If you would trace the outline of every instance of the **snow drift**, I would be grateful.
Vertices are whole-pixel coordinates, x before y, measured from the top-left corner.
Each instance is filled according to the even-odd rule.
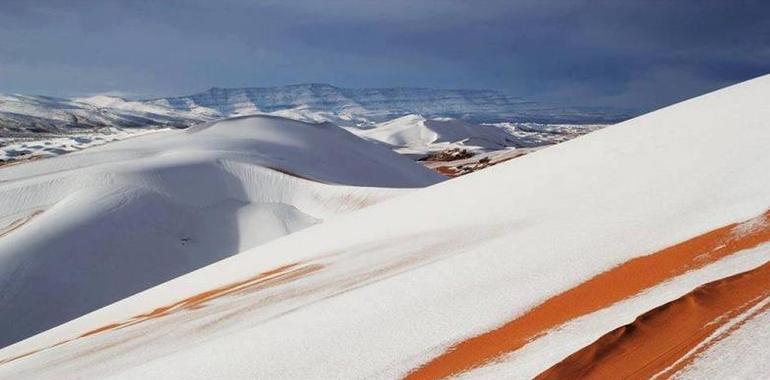
[[[388,150],[368,143],[331,124],[309,124],[273,117],[248,117],[218,122],[183,131],[168,131],[122,141],[69,155],[0,169],[0,345],[8,344],[175,277],[260,244],[304,228],[341,213],[354,210],[405,192],[399,188],[427,186],[443,178]]]
[[[770,76],[766,76],[663,109],[571,141],[472,174],[361,209],[244,252],[121,301],[0,351],[0,376],[16,378],[391,378],[436,378],[455,375],[473,378],[527,378],[536,376],[605,335],[657,307],[684,297],[700,286],[761,267],[770,260],[770,221],[765,213],[770,206],[769,106]],[[730,355],[731,362],[745,373],[755,373],[762,363],[750,356]],[[746,334],[738,334],[713,348],[739,347]],[[708,364],[684,368],[689,374],[710,373]],[[599,298],[580,296],[607,289]],[[767,309],[759,309],[759,316],[767,320]]]

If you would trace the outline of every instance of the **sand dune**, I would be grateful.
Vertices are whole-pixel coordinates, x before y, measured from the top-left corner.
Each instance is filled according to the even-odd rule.
[[[444,353],[409,374],[408,379],[428,379],[448,377],[485,364],[507,353],[520,348],[543,333],[577,317],[605,308],[612,304],[633,296],[653,286],[664,282],[674,277],[707,265],[737,252],[755,247],[770,240],[770,211],[742,223],[723,227],[660,251],[628,261],[546,301],[517,318],[496,329],[464,341],[449,348]],[[554,378],[573,377],[560,372]],[[584,363],[593,363],[590,359]]]
[[[537,379],[557,379],[574,378],[597,379],[620,378],[669,378],[694,360],[698,354],[739,328],[746,321],[770,309],[770,262],[756,269],[704,285],[683,297],[643,314],[633,323],[612,331],[594,343],[570,356],[560,363],[541,374]],[[731,327],[713,337],[720,329],[729,325]]]
[[[0,237],[7,235],[16,230],[20,228],[31,221],[35,217],[43,213],[44,210],[36,210],[26,215],[13,220],[8,224],[0,228]]]
[[[442,181],[442,177],[394,153],[364,141],[332,125],[303,123],[275,117],[246,117],[213,123],[182,131],[159,132],[55,158],[0,169],[0,311],[0,345],[9,344],[193,270],[341,214],[408,192],[410,187],[418,187]]]
[[[655,374],[676,363],[693,370],[716,348],[746,343],[732,338],[763,315],[761,298],[768,288],[770,183],[769,129],[770,109],[763,103],[770,91],[770,75],[711,93],[475,173],[394,197],[257,246],[122,300],[1,350],[0,359],[17,358],[0,365],[0,377],[19,379],[101,378],[120,379],[152,378],[183,379],[236,378],[437,378],[455,375],[468,378],[529,378],[553,368],[567,375],[597,371],[609,375],[623,352],[614,349],[602,357],[594,354],[609,347],[631,348],[638,359],[628,360],[629,372],[640,371],[655,351],[673,345],[682,349],[654,364]],[[680,346],[667,324],[697,334],[696,340]],[[733,364],[756,374],[763,369],[761,362],[733,357]],[[745,326],[721,340],[717,338],[731,326]],[[640,328],[617,329],[641,317]],[[719,313],[742,317],[716,320]],[[757,272],[729,277],[758,268]],[[585,362],[597,363],[586,371]]]

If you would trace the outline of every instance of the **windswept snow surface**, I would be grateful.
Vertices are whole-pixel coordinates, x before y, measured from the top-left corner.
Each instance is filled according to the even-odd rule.
[[[468,379],[533,378],[551,365],[583,347],[597,340],[609,326],[619,326],[632,322],[640,315],[664,303],[678,298],[702,284],[750,270],[770,261],[770,244],[764,244],[756,248],[749,249],[698,270],[693,270],[656,286],[635,296],[594,313],[576,319],[549,332],[544,336],[505,357],[478,369],[464,374],[457,379]]]
[[[404,193],[406,188],[421,187],[439,182],[444,178],[384,148],[366,142],[330,124],[311,124],[265,116],[231,119],[189,129],[154,133],[55,158],[0,168],[0,342],[2,346],[54,326],[162,282],[263,243],[307,227],[331,217]]]
[[[366,139],[384,143],[394,148],[401,153],[410,153],[422,154],[454,148],[463,148],[486,151],[503,149],[517,145],[516,139],[502,128],[480,124],[476,124],[462,120],[446,118],[428,119],[419,115],[408,115],[390,121],[379,124],[373,128],[364,130],[348,129],[352,132]]]
[[[677,380],[682,379],[757,379],[766,378],[770,372],[770,327],[770,310],[765,302],[765,310],[749,319],[734,332],[702,354],[697,360],[675,377]]]
[[[770,76],[765,76],[648,114],[548,149],[350,213],[249,250],[123,300],[0,351],[0,377],[19,379],[106,378],[131,379],[290,378],[294,379],[391,378],[413,374],[417,378],[436,377],[420,371],[436,359],[457,352],[448,349],[517,319],[538,305],[634,259],[663,254],[658,275],[682,268],[665,267],[670,247],[714,231],[736,239],[759,228],[759,237],[765,238],[766,218],[724,230],[720,228],[763,215],[770,207],[770,127]],[[718,258],[715,251],[687,251],[695,264],[712,263],[702,275],[692,275],[674,285],[680,294],[720,273],[730,273],[733,261]],[[617,313],[574,332],[582,342],[628,323],[628,313]],[[671,292],[648,290],[642,303],[656,306],[670,301]],[[534,374],[555,364],[564,357],[548,357],[527,370]],[[542,334],[557,346],[575,337],[570,334]],[[741,255],[761,265],[765,250]],[[473,366],[489,365],[485,358]],[[755,365],[749,357],[741,365]]]

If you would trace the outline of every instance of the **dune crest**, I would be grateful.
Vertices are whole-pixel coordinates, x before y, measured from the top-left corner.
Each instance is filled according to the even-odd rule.
[[[669,378],[694,360],[702,352],[737,329],[745,322],[760,314],[770,310],[770,262],[756,269],[703,285],[685,296],[654,309],[640,316],[631,324],[616,329],[539,375],[538,380],[571,378],[592,379],[622,378],[627,379]],[[725,331],[713,336],[716,331],[730,323],[734,324]]]
[[[448,377],[482,365],[523,346],[547,331],[580,316],[602,309],[688,271],[697,269],[743,250],[749,249],[770,240],[770,210],[761,215],[741,223],[728,225],[652,254],[639,257],[622,264],[548,300],[515,319],[496,329],[451,346],[444,353],[410,373],[406,379],[434,379]]]

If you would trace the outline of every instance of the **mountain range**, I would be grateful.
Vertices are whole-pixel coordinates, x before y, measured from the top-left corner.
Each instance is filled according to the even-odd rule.
[[[364,126],[411,114],[419,114],[426,117],[449,117],[478,122],[501,122],[508,121],[550,123],[611,123],[631,117],[632,111],[609,108],[585,107],[564,107],[533,102],[492,90],[449,90],[418,88],[379,88],[347,89],[324,84],[301,84],[277,87],[253,88],[212,88],[203,92],[187,96],[134,100],[108,96],[97,96],[66,99],[41,96],[13,95],[0,95],[0,131],[4,137],[27,137],[35,135],[52,135],[112,127],[121,128],[156,126],[185,127],[196,123],[229,117],[262,114],[285,116],[304,121],[329,121],[346,126]]]

